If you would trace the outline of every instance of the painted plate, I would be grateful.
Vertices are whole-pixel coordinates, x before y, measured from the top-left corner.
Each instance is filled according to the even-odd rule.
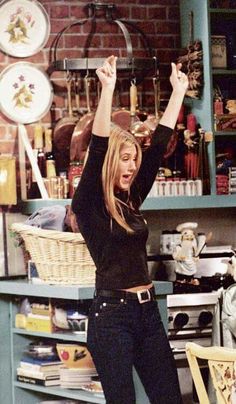
[[[0,3],[0,49],[4,52],[15,57],[21,57],[21,58],[30,56],[40,51],[45,45],[48,39],[50,32],[50,20],[43,6],[37,0],[5,0]]]
[[[49,110],[51,106],[53,98],[53,90],[52,85],[48,77],[44,71],[37,67],[33,63],[25,62],[19,62],[12,64],[3,70],[0,75],[0,110],[6,117],[15,122],[25,124],[37,121],[43,117]]]
[[[99,396],[103,396],[103,390],[100,382],[94,382],[96,381],[90,383],[86,383],[81,386],[80,385],[80,389],[93,393],[95,395]]]

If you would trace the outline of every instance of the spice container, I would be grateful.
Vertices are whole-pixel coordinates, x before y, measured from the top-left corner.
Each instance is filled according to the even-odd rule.
[[[83,163],[78,161],[74,161],[70,163],[70,166],[68,174],[69,184],[69,197],[72,198],[80,180],[82,174],[83,168]]]

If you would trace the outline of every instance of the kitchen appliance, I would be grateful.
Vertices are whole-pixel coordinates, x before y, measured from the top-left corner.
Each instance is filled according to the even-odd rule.
[[[184,404],[188,404],[192,403],[196,394],[195,391],[185,352],[185,346],[188,341],[194,342],[206,347],[216,344],[215,340],[219,339],[219,329],[215,328],[214,324],[220,324],[219,311],[219,306],[221,291],[216,291],[208,292],[175,294],[167,296],[168,324],[168,336],[175,360]],[[203,373],[208,370],[202,367],[203,375],[207,385],[208,375]]]
[[[205,247],[205,252],[201,254],[197,266],[197,271],[195,275],[198,283],[176,282],[175,265],[171,255],[165,255],[149,257],[149,261],[158,261],[159,267],[156,273],[156,279],[163,280],[168,280],[173,282],[173,294],[167,296],[168,328],[168,337],[175,358],[184,404],[188,404],[193,402],[194,391],[191,374],[189,368],[185,352],[185,346],[187,341],[191,341],[199,344],[203,346],[209,346],[220,343],[220,301],[222,288],[227,288],[230,284],[234,283],[232,276],[227,273],[228,263],[233,254],[231,246],[223,246],[219,247]]]

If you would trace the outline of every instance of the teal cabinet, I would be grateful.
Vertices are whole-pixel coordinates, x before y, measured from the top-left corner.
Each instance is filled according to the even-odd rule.
[[[210,8],[210,0],[180,0],[180,18],[182,47],[187,47],[190,39],[189,36],[190,29],[189,24],[190,19],[189,17],[191,12],[193,15],[193,31],[194,39],[201,39],[203,50],[203,65],[204,83],[203,94],[200,100],[196,99],[185,99],[186,104],[196,116],[198,122],[202,128],[213,133],[213,140],[209,145],[210,174],[211,188],[211,195],[206,197],[205,196],[197,198],[196,203],[203,209],[204,199],[206,202],[205,207],[236,207],[236,201],[235,194],[227,195],[217,195],[216,190],[216,153],[219,153],[220,145],[231,144],[231,148],[234,155],[234,159],[236,159],[235,151],[236,129],[228,131],[217,131],[216,129],[213,102],[214,89],[218,83],[222,83],[222,92],[224,92],[225,80],[227,78],[232,87],[236,85],[236,69],[226,68],[224,69],[212,67],[211,35],[220,34],[219,21],[224,22],[226,27],[228,20],[236,22],[236,9]],[[233,98],[235,99],[235,89]]]
[[[19,328],[15,328],[15,316],[18,311],[19,304],[23,297],[39,297],[53,299],[72,300],[76,302],[86,299],[92,299],[94,288],[90,287],[42,285],[32,284],[26,281],[0,281],[0,338],[1,342],[0,347],[0,404],[35,404],[47,399],[50,400],[61,398],[79,400],[86,403],[105,403],[104,398],[94,396],[93,394],[80,390],[76,390],[62,389],[58,386],[54,387],[42,387],[16,381],[16,370],[19,364],[23,351],[31,341],[48,338],[58,340],[70,342],[74,341],[79,342],[86,342],[85,336],[81,336],[69,333],[64,334],[54,333],[34,332]],[[172,293],[172,284],[169,282],[154,282],[159,307],[164,324],[167,330],[167,295]],[[148,404],[149,402],[136,373],[134,373],[134,377],[137,397],[137,404]]]

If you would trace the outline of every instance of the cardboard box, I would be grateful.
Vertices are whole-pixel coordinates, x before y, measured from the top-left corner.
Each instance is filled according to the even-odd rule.
[[[45,316],[33,314],[29,313],[26,319],[26,330],[30,331],[43,332],[52,333],[53,331],[53,326],[51,316]]]
[[[224,114],[220,115],[216,115],[215,118],[215,129],[218,131],[235,131],[236,129],[236,114]]]
[[[212,67],[215,68],[227,68],[227,57],[226,40],[226,36],[220,35],[213,35],[215,36],[211,36],[211,41],[212,61]]]

